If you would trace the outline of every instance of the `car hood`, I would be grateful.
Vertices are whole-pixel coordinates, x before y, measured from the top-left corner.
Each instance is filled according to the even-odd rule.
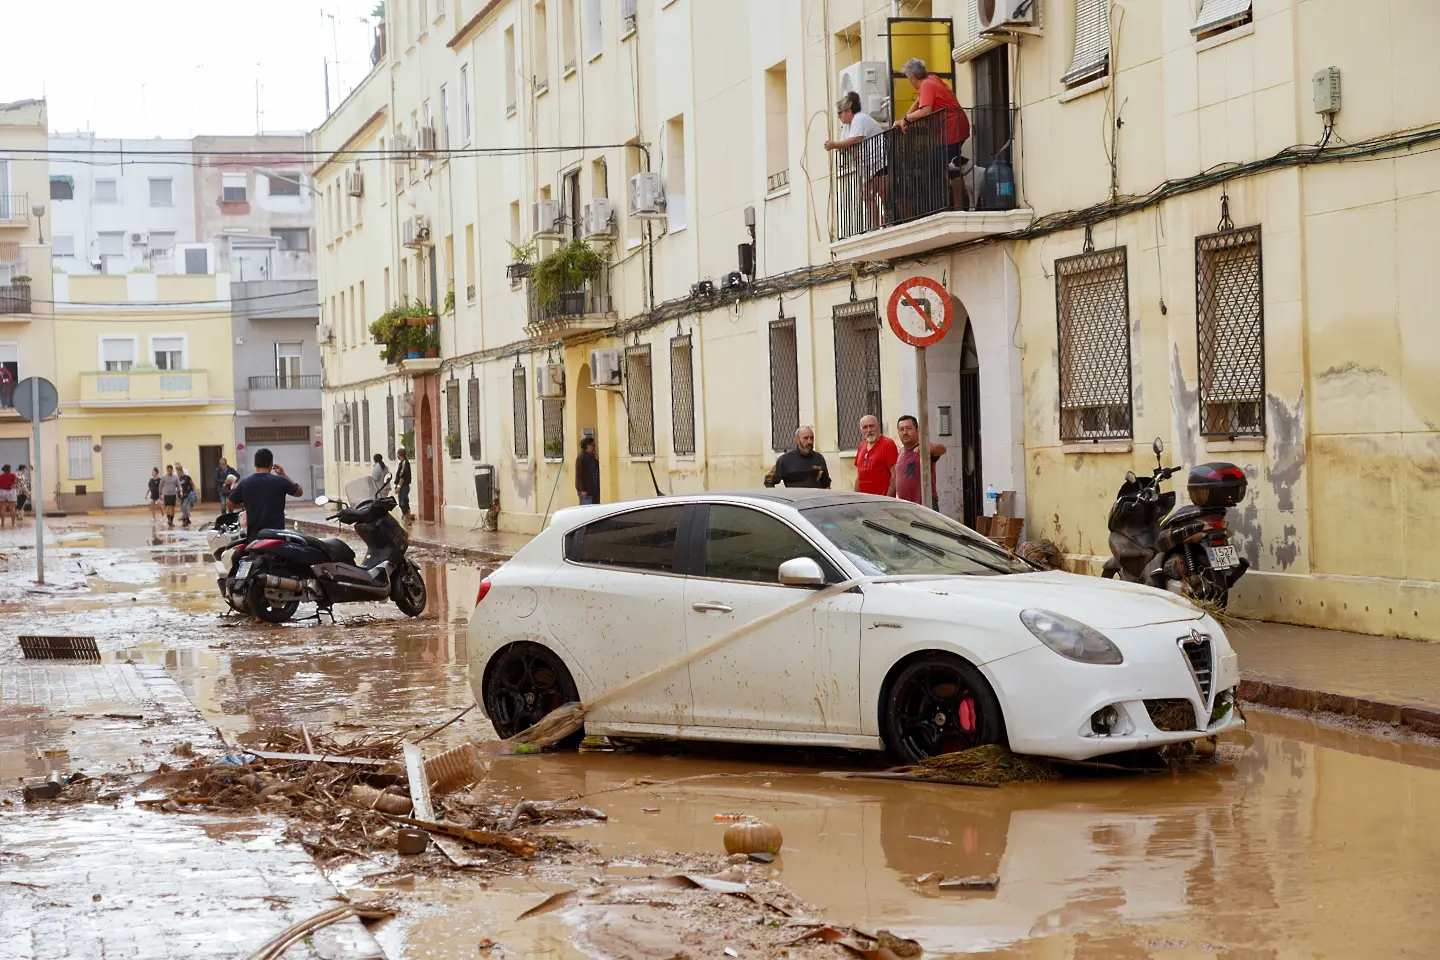
[[[1016,612],[1029,608],[1042,609],[1067,616],[1098,629],[1120,629],[1199,619],[1205,614],[1188,601],[1164,591],[1116,580],[1110,580],[1055,571],[996,576],[956,576],[896,581],[873,585],[871,589],[880,588],[970,599],[992,605],[998,604],[1013,607]]]

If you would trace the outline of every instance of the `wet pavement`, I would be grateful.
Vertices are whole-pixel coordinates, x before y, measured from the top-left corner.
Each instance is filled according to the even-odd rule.
[[[16,779],[79,769],[92,775],[154,768],[183,741],[210,748],[272,724],[303,724],[336,733],[430,727],[469,705],[464,628],[483,569],[471,563],[425,562],[433,612],[410,622],[388,604],[341,607],[339,624],[264,626],[224,617],[198,533],[152,532],[144,517],[56,524],[47,557],[57,584],[38,593],[17,573],[23,554],[0,579],[0,795],[17,803],[0,809],[0,958],[99,955],[72,931],[107,931],[106,956],[240,956],[338,891],[361,899],[396,891],[401,915],[373,932],[388,958],[473,957],[488,938],[508,957],[581,957],[572,912],[516,919],[557,889],[662,872],[658,865],[721,851],[722,812],[759,816],[783,830],[786,848],[768,872],[830,921],[873,931],[880,926],[920,941],[927,952],[1015,958],[1440,956],[1440,927],[1428,895],[1440,876],[1440,744],[1417,738],[1378,739],[1302,718],[1252,710],[1238,761],[1185,772],[982,788],[832,779],[821,774],[874,764],[850,753],[694,746],[628,753],[563,753],[497,759],[483,790],[518,800],[579,796],[610,819],[556,831],[594,851],[516,876],[375,876],[375,864],[353,861],[317,870],[266,815],[166,814],[108,802],[24,809]],[[139,850],[176,850],[196,877],[162,889],[164,853],[141,871],[171,915],[168,954],[132,934],[146,907],[114,865]],[[94,635],[104,660],[98,665],[22,662],[12,637],[29,632]],[[937,871],[949,876],[1000,875],[994,892],[945,893],[915,878]],[[430,751],[491,731],[473,712],[425,745]],[[1279,633],[1249,636],[1237,625],[1237,648],[1265,664],[1264,644],[1299,643]],[[331,955],[366,956],[359,940]],[[740,957],[755,955],[740,937],[731,942]]]

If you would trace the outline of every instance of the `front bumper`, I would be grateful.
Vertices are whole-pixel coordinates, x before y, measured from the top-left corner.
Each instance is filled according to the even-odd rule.
[[[1197,740],[1243,726],[1238,707],[1233,705],[1210,720],[1217,698],[1239,685],[1237,657],[1223,641],[1214,641],[1211,682],[1204,696],[1177,641],[1191,624],[1167,624],[1108,633],[1124,652],[1125,662],[1118,665],[1097,665],[1072,662],[1041,645],[984,665],[1003,710],[1010,747],[1017,753],[1079,761],[1135,749]],[[1170,731],[1157,728],[1146,705],[1147,700],[1189,700],[1196,720],[1195,729]],[[1096,733],[1091,724],[1093,714],[1112,706],[1120,719],[1109,733]]]

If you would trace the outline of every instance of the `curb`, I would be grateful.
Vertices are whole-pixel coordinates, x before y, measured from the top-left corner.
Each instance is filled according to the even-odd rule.
[[[1430,708],[1300,688],[1268,680],[1242,679],[1237,690],[1241,701],[1263,706],[1336,714],[1405,727],[1432,737],[1440,737],[1440,708]]]
[[[504,562],[512,558],[513,554],[448,544],[444,542],[427,538],[411,537],[410,544],[421,548],[441,551],[467,559],[494,562]],[[332,524],[302,519],[292,519],[295,528],[306,532],[336,534],[336,528]]]

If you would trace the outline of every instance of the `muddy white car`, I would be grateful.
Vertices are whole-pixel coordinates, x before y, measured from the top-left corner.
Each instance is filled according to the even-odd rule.
[[[590,700],[667,663],[682,664],[587,714],[587,734],[886,749],[903,762],[989,743],[1006,743],[1016,752],[1075,760],[1203,738],[1240,725],[1237,659],[1220,625],[1185,599],[1148,587],[1033,568],[969,529],[930,510],[892,498],[818,490],[771,490],[749,494],[686,496],[562,510],[539,536],[481,584],[468,635],[470,681],[477,700],[503,737],[517,733],[565,702]],[[813,603],[701,656],[694,655],[737,628],[795,603],[807,591],[817,592]],[[852,589],[819,593],[852,580]]]

